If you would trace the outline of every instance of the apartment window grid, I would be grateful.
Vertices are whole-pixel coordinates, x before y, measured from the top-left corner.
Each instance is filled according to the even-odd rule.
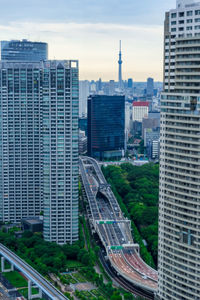
[[[199,265],[200,247],[199,192],[200,188],[199,179],[200,174],[199,170],[200,118],[199,75],[200,39],[198,38],[200,29],[197,24],[193,25],[199,13],[198,4],[196,4],[192,7],[176,9],[166,14],[165,29],[165,56],[169,56],[165,59],[164,84],[164,90],[161,101],[161,133],[160,178],[159,226],[159,279],[158,298],[163,300],[168,299],[176,300],[179,299],[199,299],[200,289],[200,280]],[[183,21],[183,31],[178,22]],[[188,22],[193,28],[187,30]],[[176,27],[176,32],[171,29]],[[186,32],[191,30],[190,35]]]
[[[39,215],[44,208],[44,235],[46,240],[53,241],[62,244],[68,242],[72,243],[78,239],[78,98],[78,62],[66,61],[49,61],[38,63],[15,63],[1,62],[0,89],[2,125],[0,129],[0,139],[2,155],[0,166],[3,170],[2,181],[2,189],[0,194],[1,218],[5,221],[20,222],[23,217]],[[70,66],[75,63],[75,67]]]

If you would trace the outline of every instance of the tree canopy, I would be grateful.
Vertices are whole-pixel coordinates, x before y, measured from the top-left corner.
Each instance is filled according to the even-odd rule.
[[[117,198],[120,203],[122,210],[126,212],[127,216],[134,222],[141,236],[141,238],[146,240],[148,245],[148,249],[151,253],[154,259],[155,263],[157,263],[158,231],[158,206],[159,184],[159,164],[146,164],[140,167],[127,163],[120,166],[109,166],[101,168],[108,182],[110,183]]]

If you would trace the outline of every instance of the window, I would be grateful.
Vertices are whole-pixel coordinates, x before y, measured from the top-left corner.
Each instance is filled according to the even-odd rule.
[[[195,10],[195,15],[200,15],[200,10]]]
[[[176,18],[177,14],[176,16],[176,13],[172,13],[171,16],[171,18]]]
[[[171,31],[174,32],[176,31],[176,28],[172,28]]]
[[[187,23],[192,23],[194,21],[191,19],[187,19]]]
[[[188,30],[192,30],[192,26],[189,26],[185,29]]]
[[[196,22],[200,22],[200,18],[196,18],[195,21]]]
[[[184,20],[180,20],[179,23],[180,24],[184,24]]]
[[[200,29],[200,25],[196,25],[198,26],[195,26],[195,30],[196,30]]]
[[[187,16],[192,16],[193,15],[193,11],[187,11]]]
[[[180,12],[179,15],[179,17],[184,17],[184,12]]]
[[[172,25],[176,25],[177,22],[176,21],[172,21],[171,24]]]

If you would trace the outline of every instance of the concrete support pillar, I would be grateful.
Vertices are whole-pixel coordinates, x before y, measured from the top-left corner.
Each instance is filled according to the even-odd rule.
[[[28,280],[28,300],[36,299],[41,298],[42,298],[42,291],[39,287],[38,290],[38,294],[36,294],[32,295],[32,289],[33,287],[37,288],[37,286],[34,286],[31,280]]]
[[[4,257],[2,255],[1,260],[1,272],[9,272],[14,271],[14,266],[11,262],[10,264],[12,266],[8,269],[5,268],[5,261],[6,261]]]
[[[39,288],[38,298],[42,298],[42,290]]]
[[[28,280],[28,300],[31,300],[32,298],[32,284],[31,280]]]
[[[1,257],[1,272],[3,273],[5,269],[5,258],[3,257]]]

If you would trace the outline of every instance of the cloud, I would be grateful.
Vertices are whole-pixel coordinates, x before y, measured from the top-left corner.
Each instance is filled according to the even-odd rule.
[[[19,39],[25,38],[36,41],[41,40],[49,43],[49,52],[50,58],[63,59],[79,59],[80,63],[80,73],[81,79],[96,79],[101,77],[105,80],[113,79],[117,79],[117,75],[118,43],[121,38],[123,49],[123,62],[124,78],[132,77],[137,80],[145,80],[147,76],[152,76],[158,80],[162,80],[162,48],[163,44],[162,39],[162,26],[149,26],[131,25],[111,23],[102,23],[56,22],[11,22],[6,25],[0,25],[0,40]]]
[[[97,22],[110,23],[117,23],[130,24],[134,23],[141,24],[158,24],[163,21],[165,9],[166,10],[175,6],[175,0],[159,1],[161,0],[145,0],[141,1],[135,0],[75,0],[72,1],[68,0],[25,0],[0,0],[1,4],[1,22],[7,23],[13,20],[24,21],[26,20],[31,21],[37,21],[41,22],[54,21],[81,22],[79,23],[89,22],[93,23]]]

